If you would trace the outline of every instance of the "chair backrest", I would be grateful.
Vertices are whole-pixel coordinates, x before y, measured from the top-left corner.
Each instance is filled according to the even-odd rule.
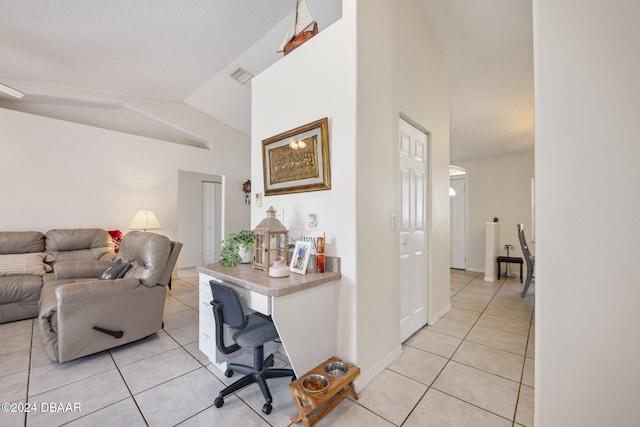
[[[172,274],[183,244],[179,242],[175,241],[171,241],[171,251],[164,271],[161,277],[158,282],[158,284],[165,286],[169,284]]]
[[[14,254],[33,253],[44,252],[45,248],[45,238],[44,233],[32,231],[4,231],[0,233],[0,254]]]
[[[106,230],[97,228],[89,228],[85,229],[55,229],[47,231],[45,235],[45,251],[56,258],[51,264],[55,266],[55,262],[67,261],[92,260],[104,260],[106,256],[110,256],[108,260],[112,259],[115,252],[113,240],[110,235]]]
[[[131,231],[125,235],[121,242],[117,258],[121,258],[131,264],[131,268],[127,272],[124,277],[127,278],[136,278],[144,285],[150,287],[158,285],[163,277],[172,251],[172,244],[170,239],[166,236],[150,232]]]
[[[227,286],[220,284],[215,281],[210,281],[214,303],[217,303],[222,313],[223,323],[224,323],[233,328],[240,329],[244,327],[246,323],[246,319],[242,302],[238,293],[233,289]]]
[[[211,280],[210,283],[213,299],[211,302],[216,325],[216,343],[218,350],[225,354],[230,354],[240,349],[240,345],[234,344],[228,347],[224,344],[224,332],[223,323],[235,329],[241,329],[246,326],[247,321],[241,299],[238,293],[232,288]]]
[[[531,262],[531,253],[526,242],[526,240],[524,234],[524,228],[523,224],[519,224],[517,225],[518,231],[518,236],[523,254],[527,263]]]

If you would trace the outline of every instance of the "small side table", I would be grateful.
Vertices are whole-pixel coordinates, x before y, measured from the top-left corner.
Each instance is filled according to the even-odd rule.
[[[288,385],[299,412],[290,419],[293,424],[303,420],[305,427],[311,427],[323,417],[340,402],[350,394],[357,400],[358,398],[353,385],[353,382],[360,373],[360,369],[356,366],[335,357],[332,357]],[[322,375],[329,379],[329,386],[326,390],[319,392],[308,392],[302,387],[301,383],[304,378],[312,374],[317,374]],[[349,369],[343,376],[330,376],[324,370],[325,365],[332,362],[341,362],[346,364]]]
[[[498,279],[500,279],[501,271],[501,263],[515,263],[520,264],[520,280],[522,284],[523,282],[523,258],[519,257],[514,257],[498,256],[497,259],[498,275]]]

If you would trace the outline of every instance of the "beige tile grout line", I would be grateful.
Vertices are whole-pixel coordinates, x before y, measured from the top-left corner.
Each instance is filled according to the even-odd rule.
[[[513,427],[517,426],[516,425],[516,419],[518,408],[519,401],[523,383],[524,372],[526,364],[527,352],[529,347],[530,337],[533,321],[533,317],[535,313],[535,298],[534,301],[534,305],[529,321],[529,327],[527,337],[527,342],[525,348],[525,354],[524,361],[522,369],[516,402],[513,419]]]
[[[471,331],[485,312],[487,308],[502,288],[507,278],[504,278],[500,286],[493,295],[482,311],[469,330],[461,340],[460,344],[456,348],[438,374],[427,388],[425,392],[418,401],[414,407],[409,413],[401,425],[405,423],[423,398],[447,366],[452,360],[453,357],[460,347],[464,342]],[[516,402],[514,416],[512,420],[510,420],[498,414],[493,413],[485,408],[483,408],[440,390],[438,391],[455,399],[459,400],[511,422],[513,427],[515,424],[515,415],[517,412],[517,406],[519,399],[520,390],[522,383],[523,374],[522,374],[518,388],[518,394],[516,398]],[[472,283],[478,277],[476,277],[455,292],[452,296],[453,297]],[[522,372],[524,371],[524,365],[526,361],[526,346],[525,349],[525,355],[523,361],[523,365]],[[528,345],[528,336],[527,338],[527,347]],[[531,328],[531,324],[530,322],[529,328]]]

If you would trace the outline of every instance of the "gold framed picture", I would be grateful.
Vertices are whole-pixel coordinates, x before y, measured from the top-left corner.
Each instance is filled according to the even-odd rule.
[[[273,195],[323,190],[331,189],[330,178],[330,162],[328,132],[328,118],[321,119],[280,134],[269,138],[262,141],[263,149],[263,159],[264,191],[266,196]]]

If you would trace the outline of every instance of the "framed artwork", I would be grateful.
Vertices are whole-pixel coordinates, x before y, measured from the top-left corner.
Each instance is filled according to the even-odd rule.
[[[328,132],[328,118],[321,119],[269,138],[262,141],[263,149],[263,160],[264,192],[266,196],[310,191],[327,190],[331,188],[330,179],[330,162]]]
[[[296,273],[304,275],[306,272],[310,255],[311,249],[311,242],[307,241],[297,241],[295,246],[291,260],[290,267],[290,271]]]

